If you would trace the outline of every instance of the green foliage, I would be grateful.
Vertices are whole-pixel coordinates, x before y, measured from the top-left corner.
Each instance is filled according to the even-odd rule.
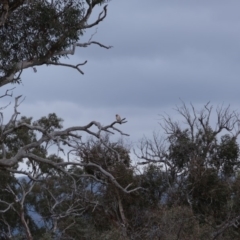
[[[41,64],[45,64],[49,61],[58,62],[61,56],[68,56],[63,54],[61,55],[56,54],[70,48],[73,44],[77,42],[84,33],[84,31],[87,19],[85,15],[88,8],[87,1],[69,0],[55,0],[52,5],[50,1],[35,0],[28,3],[25,1],[9,1],[9,12],[4,25],[0,30],[0,37],[1,41],[0,50],[0,76],[11,74],[14,70],[15,64],[25,60],[29,61],[40,60]],[[97,1],[93,1],[92,8],[96,5],[104,3],[108,1],[101,0]]]
[[[95,163],[102,167],[104,169],[112,173],[117,171],[121,173],[120,169],[122,168],[125,169],[129,167],[131,162],[129,154],[129,150],[123,146],[121,142],[110,142],[110,138],[107,134],[103,140],[102,140],[93,141],[93,139],[89,139],[87,143],[86,143],[80,148],[79,155],[83,163]],[[103,177],[103,174],[96,169],[98,168],[91,166],[87,166],[83,168],[85,169],[85,171],[90,174],[97,174],[99,178]]]
[[[47,1],[36,1],[29,5],[23,5],[15,10],[8,19],[6,24],[7,28],[4,32],[2,29],[2,37],[1,35],[2,42],[0,50],[0,64],[3,66],[7,66],[6,71],[10,69],[13,64],[26,59],[30,60],[36,58],[45,60],[47,56],[51,56],[52,52],[56,51],[60,51],[65,49],[78,40],[83,33],[80,29],[79,25],[83,17],[84,10],[82,0],[79,4],[78,1],[72,2],[70,0],[68,4],[64,4],[63,1],[59,0],[56,4],[57,7],[53,6]],[[58,61],[59,58],[52,56],[51,61]]]
[[[145,189],[147,189],[147,191],[143,191],[141,194],[143,199],[142,198],[142,203],[144,208],[151,207],[157,207],[162,197],[162,195],[166,190],[168,187],[167,180],[167,176],[166,172],[162,170],[163,169],[152,164],[148,165],[150,166],[145,167],[143,174],[139,176],[139,181],[141,182],[141,186]]]
[[[32,130],[30,130],[24,126],[20,126],[22,127],[16,128],[16,129],[13,133],[9,134],[2,139],[2,141],[6,144],[7,148],[7,156],[9,157],[15,155],[20,147],[24,146],[31,143],[36,140],[35,134],[34,134]],[[19,125],[24,123],[29,124],[31,124],[32,118],[22,117],[21,118],[17,123]]]
[[[217,155],[218,164],[222,165],[223,167],[222,171],[225,176],[231,176],[239,165],[239,145],[238,145],[236,137],[232,136],[231,136],[227,134],[227,135],[222,136],[220,145],[219,146],[218,157]]]
[[[169,160],[173,162],[179,169],[181,169],[188,163],[191,158],[193,154],[196,149],[196,147],[193,141],[192,142],[188,133],[188,130],[183,130],[185,131],[178,130],[177,132],[169,137],[169,143],[170,143],[168,152],[169,152],[168,156]]]
[[[16,189],[16,179],[8,172],[4,170],[0,170],[0,198],[2,201],[9,202],[14,202],[14,197],[10,192],[6,191],[6,188],[8,185],[14,189]],[[6,222],[11,222],[11,226],[16,229],[19,227],[19,219],[16,213],[10,209],[8,210],[11,210],[6,212],[9,214],[4,214],[4,219],[5,217]],[[7,225],[2,221],[0,221],[0,232],[7,232]],[[2,203],[0,203],[0,210],[4,210],[8,207],[6,204]]]
[[[50,132],[58,129],[62,129],[63,126],[62,125],[63,120],[56,115],[55,113],[52,113],[47,116],[49,117],[42,117],[42,118],[38,120],[33,123],[34,126],[38,126],[43,128],[48,132]]]
[[[228,210],[227,208],[227,204],[230,198],[231,193],[229,188],[226,182],[222,181],[219,177],[216,171],[212,169],[206,169],[202,167],[194,169],[190,172],[189,179],[189,183],[188,187],[192,194],[193,208],[194,212],[202,218],[204,219],[205,216],[210,216],[214,218],[218,224],[225,218],[225,215]]]

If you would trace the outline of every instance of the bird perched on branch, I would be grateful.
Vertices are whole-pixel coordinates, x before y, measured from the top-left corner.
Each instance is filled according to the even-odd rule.
[[[116,114],[116,121],[120,123],[121,125],[121,119],[120,115]]]

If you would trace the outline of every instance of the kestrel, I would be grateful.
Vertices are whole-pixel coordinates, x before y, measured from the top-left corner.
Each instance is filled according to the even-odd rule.
[[[121,118],[117,113],[116,115],[116,121],[120,123],[121,125]]]

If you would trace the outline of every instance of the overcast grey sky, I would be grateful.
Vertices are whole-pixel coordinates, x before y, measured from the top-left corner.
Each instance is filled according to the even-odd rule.
[[[63,62],[79,63],[88,60],[88,64],[82,67],[85,75],[80,75],[76,70],[59,67],[38,67],[35,74],[31,68],[22,74],[23,85],[18,85],[14,95],[22,94],[27,97],[19,109],[23,115],[32,116],[36,118],[55,112],[65,120],[65,126],[76,125],[84,125],[92,120],[96,120],[105,125],[115,120],[115,114],[119,113],[122,117],[126,117],[129,122],[120,128],[130,134],[130,141],[135,142],[145,134],[149,136],[154,130],[158,130],[159,114],[166,112],[171,114],[175,105],[180,104],[180,98],[187,103],[191,102],[196,106],[200,106],[210,101],[215,105],[224,103],[232,105],[234,109],[239,109],[240,69],[240,0],[232,0],[203,0],[199,1],[185,0],[178,1],[160,0],[145,1],[141,0],[112,0],[109,4],[107,18],[99,25],[94,40],[114,47],[108,50],[94,46],[83,49],[78,49],[75,55],[70,57],[70,61],[63,58]],[[86,40],[95,32],[96,28],[88,32],[82,41]]]

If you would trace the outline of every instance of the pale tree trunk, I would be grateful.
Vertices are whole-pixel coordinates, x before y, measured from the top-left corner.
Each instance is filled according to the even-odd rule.
[[[20,216],[22,223],[24,226],[26,232],[26,236],[27,240],[33,240],[33,238],[31,232],[29,228],[28,223],[25,218],[24,213],[24,211],[22,207],[20,211]]]
[[[118,189],[116,189],[116,193],[118,202],[118,206],[120,215],[122,222],[121,227],[123,236],[126,237],[127,237],[127,224],[128,226],[127,220],[125,216],[123,207],[120,195],[119,194]]]

